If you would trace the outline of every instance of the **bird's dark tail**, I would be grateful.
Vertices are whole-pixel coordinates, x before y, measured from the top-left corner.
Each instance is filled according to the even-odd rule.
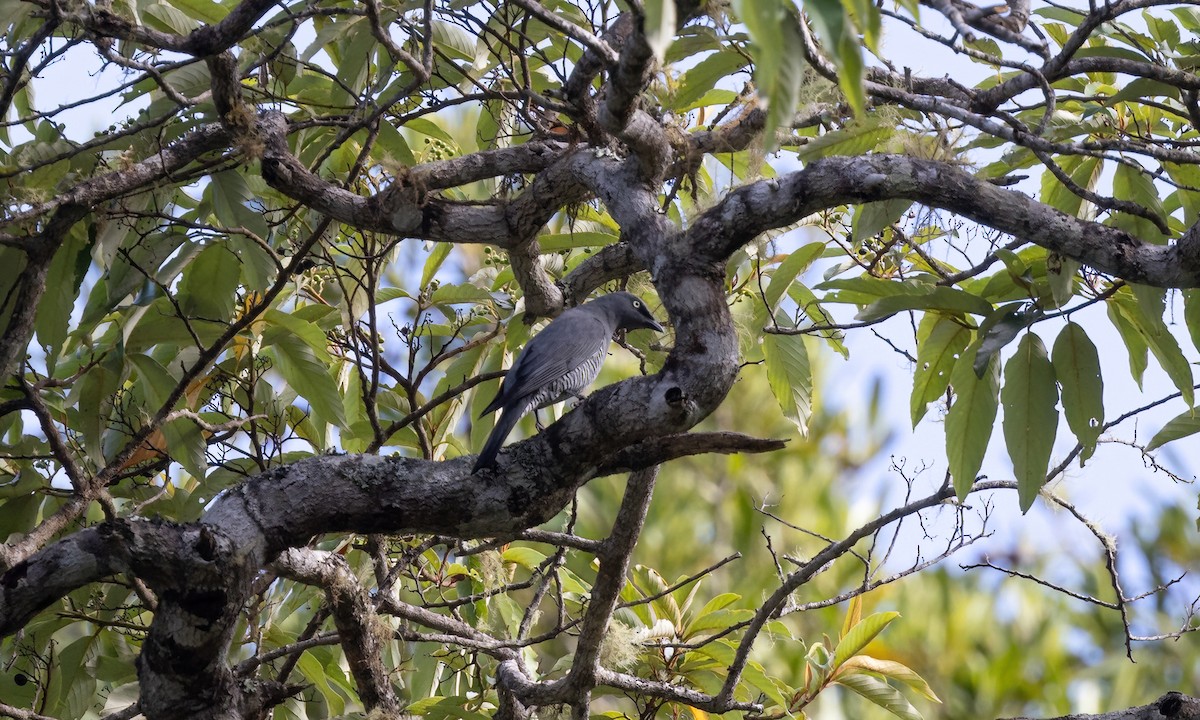
[[[503,410],[500,415],[495,426],[489,435],[481,452],[472,470],[472,474],[482,469],[493,467],[497,456],[506,439],[524,413],[517,408],[510,407]]]

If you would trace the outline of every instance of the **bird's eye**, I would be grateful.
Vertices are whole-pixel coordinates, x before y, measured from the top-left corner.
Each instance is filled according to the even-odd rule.
[[[633,300],[633,306],[636,308],[641,308],[643,304],[639,301],[635,300],[634,302]]]

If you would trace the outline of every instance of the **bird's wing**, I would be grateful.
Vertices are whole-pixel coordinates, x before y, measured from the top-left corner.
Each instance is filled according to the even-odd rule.
[[[555,380],[565,375],[607,348],[613,334],[604,321],[587,312],[580,312],[569,318],[561,317],[532,338],[523,351],[505,381],[504,395],[508,398],[516,398],[531,395]]]

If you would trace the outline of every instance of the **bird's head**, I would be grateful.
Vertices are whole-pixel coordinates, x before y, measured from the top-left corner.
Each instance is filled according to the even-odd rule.
[[[606,305],[617,321],[617,328],[625,330],[646,329],[652,329],[658,332],[663,332],[663,327],[654,317],[641,299],[631,293],[620,291],[603,296],[594,301]]]

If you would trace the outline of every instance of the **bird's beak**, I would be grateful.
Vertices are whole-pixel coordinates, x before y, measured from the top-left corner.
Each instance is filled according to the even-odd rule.
[[[652,318],[648,320],[648,321],[645,327],[648,329],[652,329],[660,333],[664,332],[664,327]]]

